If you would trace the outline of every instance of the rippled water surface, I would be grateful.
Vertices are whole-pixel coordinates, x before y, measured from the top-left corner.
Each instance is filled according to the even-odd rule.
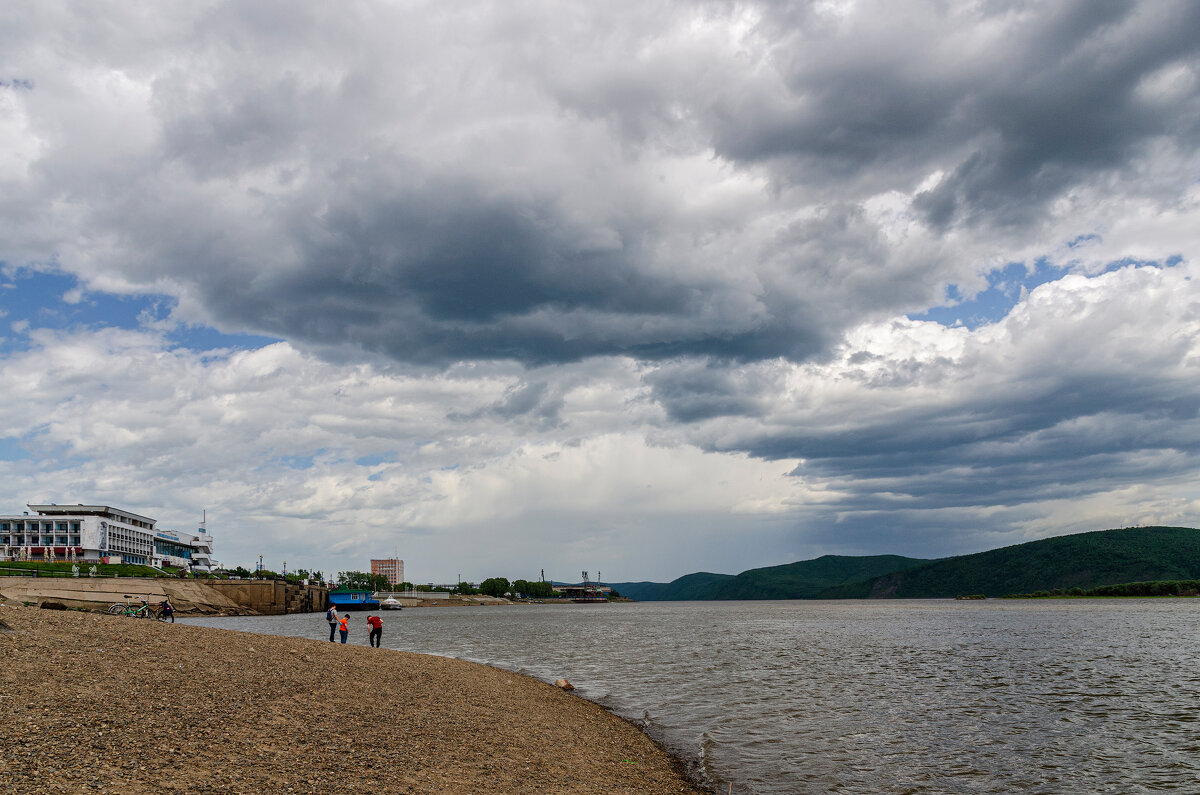
[[[720,602],[409,609],[385,614],[384,646],[480,661],[548,680],[566,676],[580,693],[643,725],[672,751],[698,764],[702,775],[723,794],[731,781],[736,793],[1133,793],[1170,789],[1200,793],[1200,738],[1197,711],[1200,600],[1052,600],[1048,601]],[[188,622],[256,632],[328,639],[323,613],[274,617],[197,619]],[[365,614],[353,614],[352,642],[366,644]]]

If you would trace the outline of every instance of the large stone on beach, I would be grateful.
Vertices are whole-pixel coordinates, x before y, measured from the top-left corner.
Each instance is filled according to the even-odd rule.
[[[555,680],[555,686],[566,691],[570,691],[575,689],[573,685],[565,678],[560,678]]]

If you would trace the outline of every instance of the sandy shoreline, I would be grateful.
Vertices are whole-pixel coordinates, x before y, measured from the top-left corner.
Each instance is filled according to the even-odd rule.
[[[0,722],[6,736],[0,750],[0,791],[18,793],[286,792],[305,793],[704,793],[684,776],[678,762],[632,725],[592,703],[525,676],[462,661],[390,650],[75,612],[3,606],[0,615],[11,631],[0,629]]]

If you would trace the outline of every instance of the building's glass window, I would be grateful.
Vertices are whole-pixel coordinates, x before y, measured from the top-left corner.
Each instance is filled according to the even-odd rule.
[[[9,536],[0,536],[0,544],[5,546],[9,545]]]
[[[80,532],[81,525],[80,522],[70,522],[70,531],[76,533]]]
[[[0,532],[9,532],[10,527],[8,522],[0,522]]]
[[[61,545],[59,546],[64,546],[68,544],[68,537],[64,535],[60,535],[62,536],[57,536],[56,544]]]
[[[81,542],[80,536],[71,536],[69,543],[73,546],[80,546]]]
[[[16,532],[22,532],[24,528],[22,522],[15,522],[12,529]]]
[[[58,522],[55,529],[59,532],[63,532],[67,531],[67,523],[63,522]]]
[[[42,536],[42,545],[53,545],[53,536]]]

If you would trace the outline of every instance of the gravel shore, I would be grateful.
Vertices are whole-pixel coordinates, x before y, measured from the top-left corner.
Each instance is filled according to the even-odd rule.
[[[684,776],[676,760],[633,726],[592,703],[528,677],[462,661],[395,651],[87,613],[0,606],[0,793],[114,793],[292,793],[704,793]]]

